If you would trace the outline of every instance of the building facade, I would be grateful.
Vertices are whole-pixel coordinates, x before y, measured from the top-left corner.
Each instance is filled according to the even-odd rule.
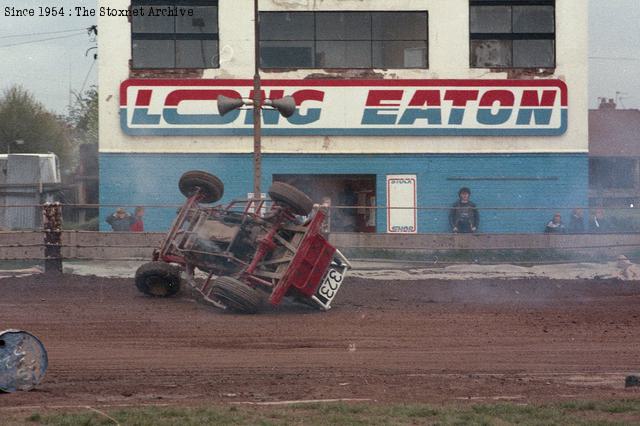
[[[287,181],[305,191],[316,201],[329,198],[334,206],[379,206],[383,209],[335,209],[333,231],[409,233],[449,232],[447,209],[456,199],[459,187],[471,188],[471,199],[481,208],[479,232],[541,232],[556,207],[564,212],[588,202],[587,6],[583,0],[323,0],[260,0],[260,66],[265,96],[274,99],[290,94],[296,99],[297,111],[286,120],[274,111],[264,111],[262,146],[262,189],[275,180]],[[252,111],[238,110],[221,117],[216,110],[216,96],[251,97],[254,62],[253,0],[100,0],[99,30],[100,152],[100,201],[106,205],[142,205],[177,204],[183,200],[176,183],[183,172],[197,168],[215,174],[225,182],[225,200],[246,196],[252,189]],[[165,230],[175,215],[175,209],[147,208],[145,224],[148,230]],[[111,212],[103,208],[101,218]]]
[[[611,100],[602,99],[598,109],[589,111],[589,148],[590,180],[589,185],[590,189],[589,198],[590,205],[596,207],[628,207],[638,206],[640,202],[640,110],[634,109],[616,109],[616,104]]]

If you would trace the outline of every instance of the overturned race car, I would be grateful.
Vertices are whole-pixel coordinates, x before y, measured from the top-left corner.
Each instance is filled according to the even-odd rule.
[[[182,283],[186,282],[197,296],[207,303],[219,308],[244,313],[257,313],[266,298],[273,305],[278,305],[285,297],[324,310],[329,309],[351,265],[338,249],[328,243],[323,224],[328,213],[327,208],[313,203],[308,196],[293,186],[280,182],[273,183],[268,192],[270,199],[235,199],[225,205],[203,206],[220,200],[224,192],[223,183],[215,176],[202,171],[190,171],[183,174],[179,182],[179,190],[187,198],[159,248],[154,251],[153,261],[143,265],[136,271],[135,282],[137,289],[148,296],[167,297],[177,294]],[[201,278],[196,279],[196,270],[204,272]]]

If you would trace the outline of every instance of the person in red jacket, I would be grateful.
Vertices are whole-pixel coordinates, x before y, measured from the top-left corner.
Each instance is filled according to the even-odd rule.
[[[139,206],[135,208],[134,214],[134,218],[135,220],[130,227],[130,231],[135,232],[143,232],[144,230],[143,215],[144,217],[144,207]]]

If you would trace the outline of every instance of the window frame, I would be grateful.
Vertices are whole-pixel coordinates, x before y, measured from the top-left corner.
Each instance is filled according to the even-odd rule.
[[[216,69],[220,68],[219,57],[220,48],[219,41],[219,0],[131,0],[130,8],[139,7],[147,7],[152,6],[159,7],[163,6],[188,8],[191,7],[216,7],[216,22],[217,32],[213,33],[189,33],[176,31],[176,17],[174,17],[173,24],[173,32],[135,32],[133,26],[133,15],[130,19],[130,34],[131,38],[130,42],[131,52],[131,69],[136,70],[193,70]],[[134,43],[138,40],[169,41],[174,41],[173,58],[174,66],[170,67],[162,66],[136,66],[134,55]],[[215,66],[195,67],[191,67],[177,66],[178,51],[177,44],[178,41],[216,41],[216,56],[218,60]]]
[[[557,66],[557,25],[556,4],[556,0],[469,0],[469,66],[473,69],[555,69]],[[471,8],[475,6],[511,6],[511,32],[477,33],[471,33],[472,23],[472,17]],[[513,26],[514,20],[514,8],[520,6],[549,6],[553,7],[553,32],[524,33],[514,32]],[[550,66],[514,66],[514,41],[520,40],[530,41],[541,40],[548,40],[553,42],[553,64]],[[482,40],[511,41],[511,65],[505,65],[485,66],[474,64],[472,60],[472,42]]]
[[[308,70],[327,69],[354,70],[388,69],[409,70],[429,70],[429,10],[371,10],[363,11],[353,10],[347,11],[339,10],[317,11],[298,11],[260,11],[260,20],[262,23],[262,16],[269,14],[300,13],[309,13],[313,15],[313,40],[300,39],[296,40],[274,39],[264,39],[261,33],[259,38],[261,52],[260,59],[260,69],[267,71],[271,70],[294,69]],[[370,25],[370,37],[365,40],[359,39],[335,40],[319,39],[317,27],[318,23],[317,16],[321,14],[328,14],[330,13],[357,14],[368,14]],[[382,14],[405,13],[415,13],[424,14],[425,22],[425,39],[374,39],[373,16],[374,13]],[[317,59],[317,49],[318,43],[337,42],[335,41],[354,42],[365,42],[369,43],[370,49],[370,67],[346,66],[341,67],[331,66],[318,66]],[[416,41],[425,42],[425,65],[417,67],[403,67],[399,68],[385,67],[375,67],[374,60],[375,56],[374,51],[374,45],[377,43],[392,42],[414,42]],[[313,44],[312,59],[312,66],[263,66],[262,45],[265,42],[310,42]]]

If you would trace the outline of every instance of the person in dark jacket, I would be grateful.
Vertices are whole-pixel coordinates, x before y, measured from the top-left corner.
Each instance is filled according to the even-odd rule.
[[[449,222],[453,233],[469,233],[476,232],[479,225],[479,214],[475,204],[470,201],[470,188],[462,187],[458,192],[459,200],[455,203],[453,205],[449,213]]]
[[[124,232],[129,232],[131,226],[135,223],[136,219],[125,210],[124,208],[120,207],[111,215],[107,217],[106,222],[111,226],[113,231]]]
[[[568,230],[569,233],[585,233],[585,226],[584,221],[583,210],[579,208],[575,208],[572,212],[569,223]]]
[[[608,221],[605,218],[605,214],[603,208],[599,208],[595,210],[595,213],[591,217],[589,223],[589,231],[598,233],[605,232],[609,232],[610,230]]]

